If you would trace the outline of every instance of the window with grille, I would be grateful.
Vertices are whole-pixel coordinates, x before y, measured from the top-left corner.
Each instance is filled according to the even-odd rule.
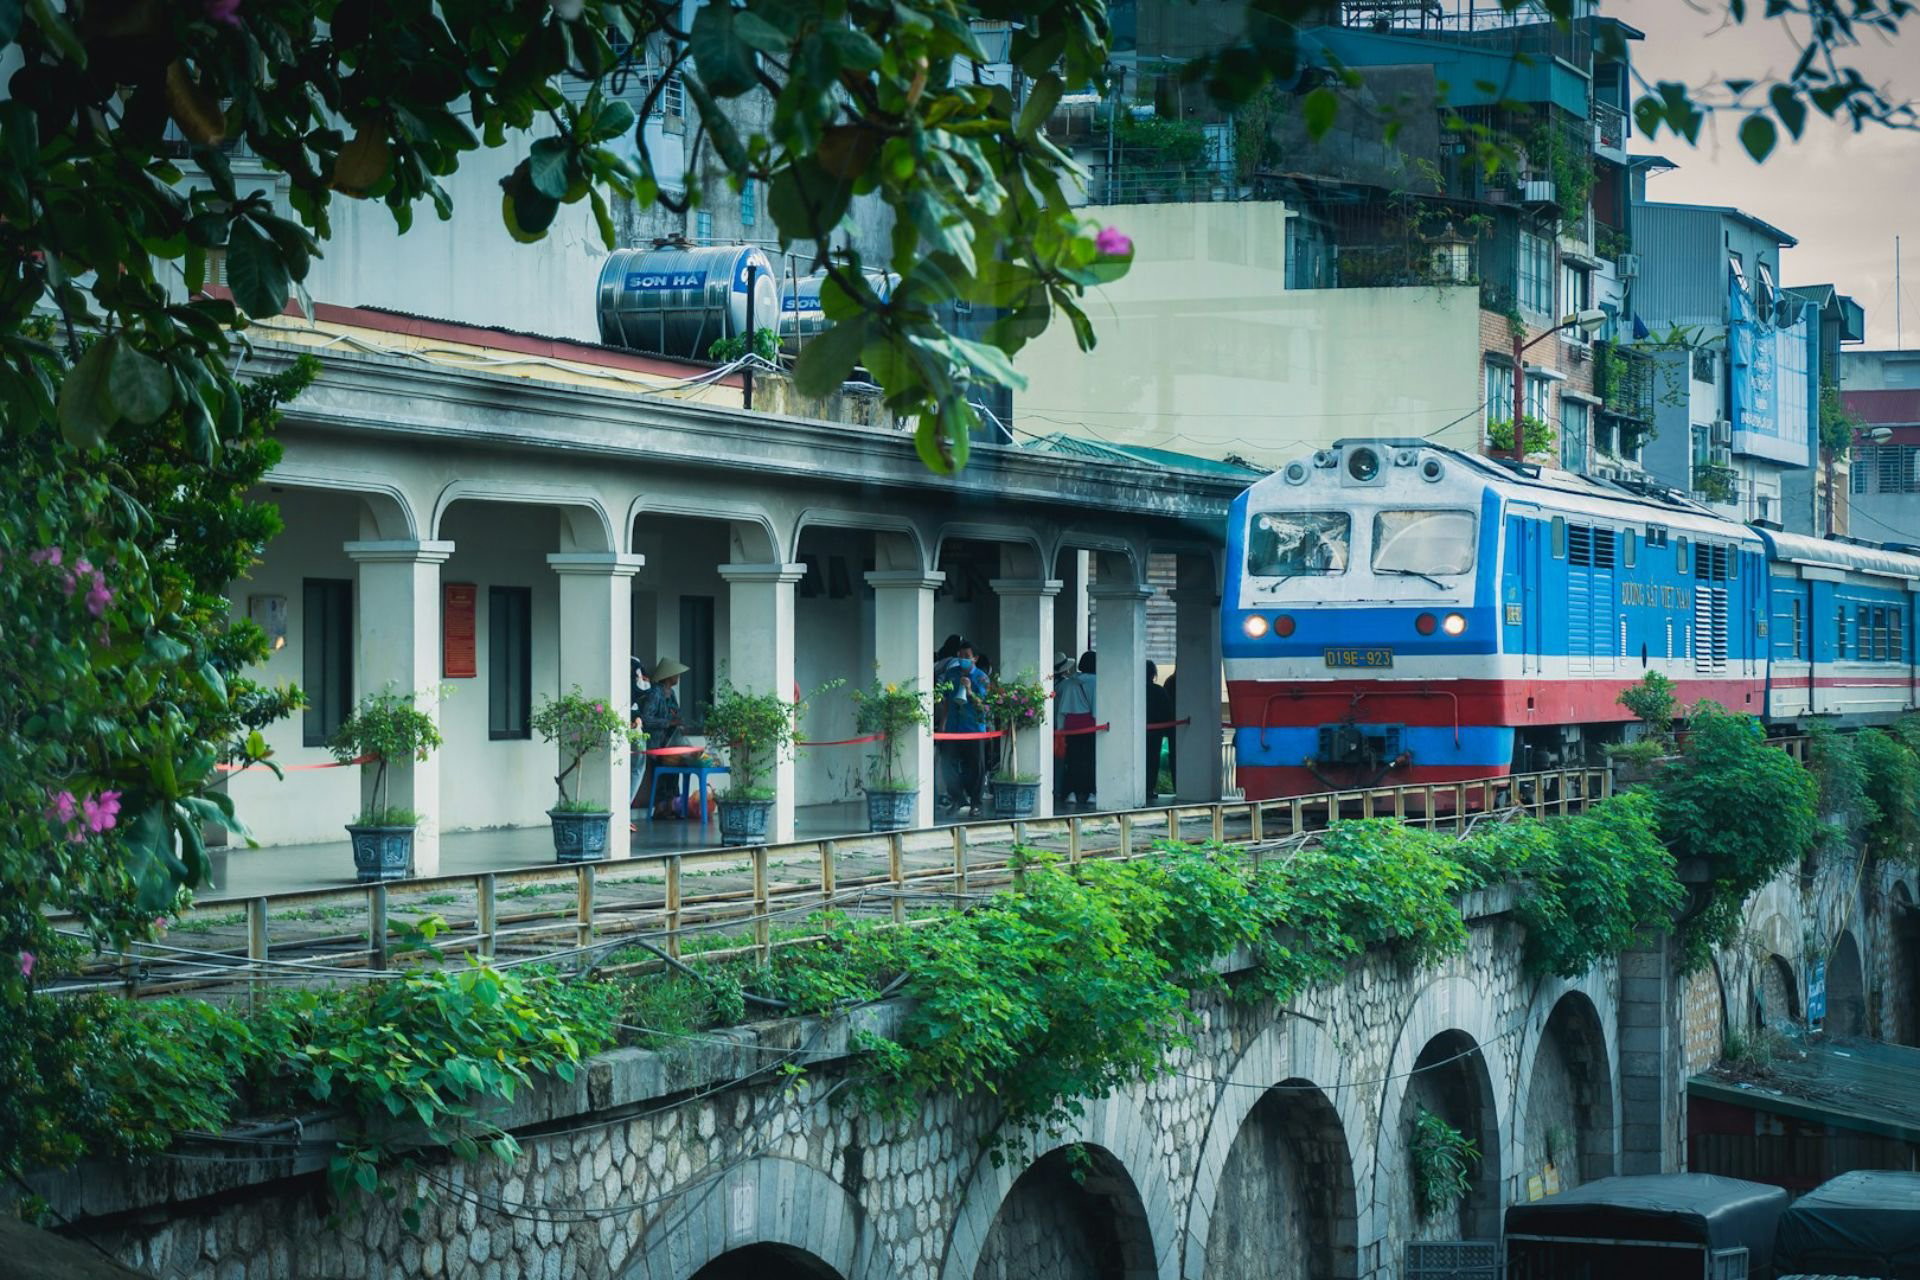
[[[1524,231],[1519,234],[1519,304],[1522,309],[1548,315],[1554,314],[1553,246],[1544,238]]]
[[[1874,659],[1871,618],[1871,610],[1866,606],[1859,606],[1856,610],[1856,624],[1855,631],[1857,655],[1860,659],[1870,661]]]
[[[1570,525],[1567,529],[1568,560],[1570,564],[1581,565],[1591,565],[1593,561],[1593,530],[1588,526]]]
[[[531,589],[495,586],[489,588],[488,612],[489,628],[488,674],[489,680],[489,738],[493,740],[526,739],[530,737]]]
[[[324,746],[353,709],[353,580],[305,579],[303,583],[303,687],[308,701],[303,714],[302,740],[304,746]]]
[[[1709,384],[1716,383],[1716,362],[1713,352],[1703,349],[1692,352],[1692,376],[1694,380]]]
[[[740,197],[740,218],[742,226],[749,228],[756,224],[757,194],[756,184],[752,178],[743,179]]]
[[[1837,645],[1836,658],[1847,658],[1848,646],[1848,629],[1847,624],[1848,618],[1846,606],[1842,605],[1837,608],[1836,615],[1836,641]]]
[[[1885,607],[1875,607],[1874,612],[1874,635],[1875,657],[1877,661],[1888,661],[1891,657],[1889,615],[1891,611]]]
[[[1694,574],[1704,580],[1719,581],[1732,577],[1730,549],[1723,545],[1697,544],[1694,549]]]
[[[1487,422],[1508,421],[1512,418],[1512,368],[1488,362],[1485,366],[1485,401]]]
[[[1568,399],[1563,395],[1561,401],[1561,417],[1563,464],[1570,470],[1581,471],[1585,470],[1589,417],[1589,407],[1585,403]]]
[[[1804,622],[1802,601],[1796,597],[1791,603],[1791,655],[1796,659],[1804,656]]]
[[[1906,657],[1903,632],[1903,613],[1901,607],[1895,607],[1889,610],[1888,619],[1888,659],[1897,662],[1906,662]]]
[[[1855,470],[1857,476],[1871,471],[1873,478],[1873,490],[1881,493],[1907,493],[1920,492],[1920,447],[1900,445],[1865,446]],[[1855,491],[1865,492],[1863,488]]]

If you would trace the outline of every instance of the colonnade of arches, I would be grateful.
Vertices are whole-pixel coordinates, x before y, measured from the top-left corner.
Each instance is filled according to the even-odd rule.
[[[1203,1082],[1212,1101],[1198,1146],[1172,1153],[1133,1092],[1093,1102],[1065,1132],[1031,1138],[1022,1161],[1000,1164],[980,1155],[931,1233],[944,1239],[936,1270],[942,1280],[1269,1280],[1340,1280],[1397,1272],[1408,1241],[1497,1237],[1504,1205],[1536,1193],[1543,1167],[1564,1187],[1614,1172],[1618,1153],[1617,1064],[1604,983],[1548,983],[1516,1022],[1497,1026],[1486,1002],[1467,999],[1466,979],[1448,978],[1427,986],[1404,1019],[1387,1069],[1362,1067],[1321,1024],[1285,1014],[1255,1037],[1220,1078]],[[668,1213],[624,1273],[627,1280],[714,1280],[750,1276],[873,1280],[899,1272],[870,1222],[847,1241],[836,1230],[790,1221],[776,1239],[715,1236],[706,1249],[663,1271],[667,1232],[686,1223]],[[1478,1148],[1469,1190],[1446,1211],[1425,1214],[1418,1208],[1410,1148],[1415,1116],[1423,1110],[1437,1114]],[[828,1201],[832,1220],[860,1220],[850,1192],[836,1187]],[[1176,1189],[1173,1168],[1190,1165],[1185,1183]],[[818,1189],[798,1184],[796,1205]],[[724,1187],[703,1199],[724,1201]]]

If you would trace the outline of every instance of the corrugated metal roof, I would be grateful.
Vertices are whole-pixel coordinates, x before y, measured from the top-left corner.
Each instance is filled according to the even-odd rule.
[[[1895,389],[1847,390],[1841,393],[1842,405],[1869,426],[1888,425],[1908,425],[1920,423],[1920,389]]]
[[[1757,1079],[1741,1079],[1719,1070],[1692,1077],[1687,1086],[1689,1095],[1911,1142],[1920,1142],[1920,1049],[1863,1040],[1843,1039],[1810,1043],[1801,1054],[1775,1057]]]
[[[1060,432],[1034,439],[1023,446],[1027,449],[1103,461],[1176,468],[1235,478],[1243,478],[1250,483],[1269,473],[1260,469],[1240,464],[1143,446],[1117,444],[1074,437]]]

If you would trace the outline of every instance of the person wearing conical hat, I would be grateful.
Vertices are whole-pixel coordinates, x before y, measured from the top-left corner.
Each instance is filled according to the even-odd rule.
[[[683,726],[676,690],[679,678],[690,669],[670,657],[661,656],[651,674],[651,683],[639,701],[635,716],[638,725],[647,735],[647,747],[654,748],[679,744]],[[663,757],[646,756],[646,774],[634,778],[633,802],[638,804],[643,793],[650,794],[651,774]],[[658,799],[654,816],[671,816],[673,796]],[[676,776],[671,783],[676,793],[684,782],[684,778]]]

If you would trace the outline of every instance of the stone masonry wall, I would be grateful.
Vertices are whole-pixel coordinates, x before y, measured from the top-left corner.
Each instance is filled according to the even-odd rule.
[[[1468,951],[1439,970],[1414,971],[1383,952],[1353,965],[1345,981],[1307,993],[1289,1013],[1216,995],[1196,1002],[1191,1047],[1175,1051],[1165,1075],[1089,1107],[1068,1133],[1032,1140],[1026,1158],[997,1166],[983,1153],[996,1128],[991,1098],[933,1095],[901,1118],[869,1114],[854,1103],[844,1053],[859,1026],[885,1030],[898,1011],[883,1006],[831,1025],[796,1020],[694,1041],[672,1052],[618,1051],[595,1059],[572,1086],[554,1083],[524,1097],[506,1120],[524,1147],[513,1166],[428,1159],[404,1188],[428,1197],[419,1233],[405,1230],[396,1207],[372,1202],[331,1224],[318,1149],[249,1164],[241,1188],[218,1189],[242,1176],[195,1151],[106,1177],[97,1169],[49,1188],[57,1207],[121,1260],[163,1280],[287,1280],[294,1277],[685,1280],[707,1263],[747,1244],[782,1244],[819,1260],[840,1276],[971,1280],[1065,1275],[1119,1251],[1125,1275],[1264,1277],[1277,1265],[1304,1268],[1257,1244],[1317,1230],[1342,1275],[1394,1275],[1413,1231],[1401,1118],[1409,1073],[1424,1047],[1443,1033],[1480,1050],[1453,1064],[1485,1099],[1483,1179],[1495,1204],[1516,1193],[1538,1034],[1562,995],[1590,1008],[1601,1041],[1610,1045],[1617,984],[1609,969],[1576,984],[1526,979],[1519,970],[1518,926],[1481,906]],[[1072,1206],[1072,1195],[1007,1198],[1025,1169],[1078,1141],[1095,1161],[1077,1235],[1045,1219],[1046,1205]],[[1260,1160],[1228,1158],[1256,1104],[1280,1081],[1320,1119],[1262,1143]],[[1294,1179],[1303,1157],[1333,1172],[1315,1224],[1260,1187]],[[1231,1207],[1236,1236],[1210,1241],[1217,1206]],[[1612,1050],[1590,1086],[1612,1096]],[[805,1062],[807,1074],[789,1082],[772,1071],[781,1061]]]

